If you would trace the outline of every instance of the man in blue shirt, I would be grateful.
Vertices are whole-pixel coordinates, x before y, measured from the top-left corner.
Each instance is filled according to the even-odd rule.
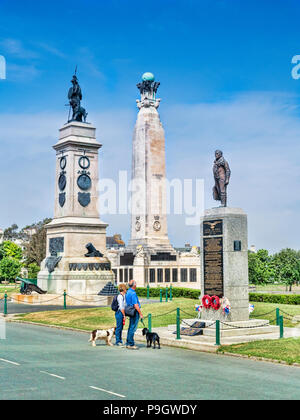
[[[138,349],[134,342],[134,335],[137,329],[140,317],[143,320],[143,316],[141,310],[141,306],[137,295],[135,291],[136,287],[136,283],[134,280],[130,280],[129,283],[129,290],[127,291],[126,298],[126,306],[130,306],[135,308],[136,310],[134,316],[129,318],[130,320],[127,336],[126,348],[130,349]]]

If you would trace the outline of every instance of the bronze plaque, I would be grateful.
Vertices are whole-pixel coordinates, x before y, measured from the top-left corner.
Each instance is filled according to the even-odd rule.
[[[215,295],[219,297],[223,297],[223,237],[213,237],[211,238],[203,238],[203,248],[204,270],[204,294],[207,294],[211,296]]]
[[[210,220],[212,221],[207,221],[203,222],[203,236],[208,236],[223,235],[223,224],[222,220]]]

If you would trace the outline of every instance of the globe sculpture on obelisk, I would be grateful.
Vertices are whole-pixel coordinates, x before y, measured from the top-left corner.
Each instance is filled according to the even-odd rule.
[[[114,279],[109,260],[105,257],[106,251],[106,230],[107,224],[101,221],[98,210],[98,152],[102,145],[96,139],[96,128],[85,122],[87,114],[81,104],[82,94],[76,74],[72,80],[72,86],[69,90],[68,96],[73,113],[72,118],[60,130],[59,141],[53,147],[56,152],[56,177],[54,219],[46,226],[47,234],[47,253],[38,276],[38,285],[49,293],[61,293],[65,290],[71,295],[96,295],[104,287],[106,283]]]

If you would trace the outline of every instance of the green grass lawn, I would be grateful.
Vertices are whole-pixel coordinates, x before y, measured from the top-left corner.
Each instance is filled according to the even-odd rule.
[[[9,297],[12,293],[16,293],[19,292],[21,285],[19,284],[10,284],[6,285],[0,284],[0,299],[4,297],[5,290],[6,292],[7,290],[7,294]]]
[[[286,285],[282,284],[266,284],[262,285],[249,285],[256,288],[256,292],[275,292],[273,291],[279,292],[286,293],[287,289],[286,290]],[[300,285],[293,285],[292,288],[292,292],[296,293],[300,293]]]
[[[71,309],[55,311],[40,312],[24,314],[15,317],[18,319],[51,325],[70,327],[90,331],[96,328],[108,328],[115,325],[115,318],[114,313],[109,306],[100,308],[80,309]],[[166,326],[176,323],[176,308],[178,307],[187,313],[180,315],[185,318],[191,318],[196,316],[195,305],[199,303],[199,300],[183,298],[174,298],[172,302],[167,302],[146,304],[142,306],[142,310],[145,320],[145,325],[147,325],[147,314],[152,313],[152,327]],[[128,328],[128,319],[124,327]]]
[[[65,326],[88,330],[92,329],[96,327],[101,328],[105,328],[115,324],[114,313],[109,306],[100,308],[80,309],[72,309],[31,313],[16,316],[18,318],[30,321],[61,326]],[[181,318],[191,318],[196,317],[195,304],[199,303],[198,299],[178,298],[174,298],[172,302],[153,303],[143,305],[143,316],[147,319],[148,312],[152,314],[152,327],[166,326],[176,323],[176,308],[179,307],[182,311]],[[284,317],[284,327],[293,327],[298,326],[290,321],[291,316],[300,315],[300,305],[294,305],[278,304],[255,302],[255,309],[250,318],[268,319],[272,325],[276,325],[276,313],[275,311],[277,307],[286,313],[280,312]]]
[[[251,342],[242,344],[238,344],[227,346],[221,346],[218,350],[218,352],[226,352],[256,357],[261,357],[276,360],[284,361],[289,364],[296,363],[300,363],[300,338],[282,338],[284,339],[272,340],[267,340]]]
[[[284,315],[284,327],[294,327],[297,325],[291,322],[291,318],[295,315],[300,315],[300,306],[298,305],[277,304],[269,303],[257,302],[253,302],[255,308],[250,317],[251,318],[256,318],[265,319],[269,320],[271,325],[276,325],[276,308],[279,308],[281,310],[280,315]]]
[[[246,343],[226,346],[222,346],[217,350],[220,352],[226,352],[257,357],[262,357],[270,359],[284,361],[290,364],[295,363],[300,363],[300,338],[286,338],[288,339],[269,340],[257,341]],[[288,314],[293,315],[300,315],[300,309],[299,305],[292,305],[254,302],[255,309],[251,315],[251,318],[269,319],[271,325],[276,325],[276,313],[275,311],[277,307]],[[279,313],[284,316],[284,327],[300,327],[300,323],[296,324],[292,323],[290,319],[291,317],[286,315],[282,312]],[[271,311],[272,311],[269,315],[264,315]]]

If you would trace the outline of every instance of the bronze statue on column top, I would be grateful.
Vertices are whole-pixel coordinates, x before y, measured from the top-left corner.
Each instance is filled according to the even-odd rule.
[[[215,154],[215,159],[213,167],[213,171],[215,182],[213,189],[213,198],[217,201],[221,201],[221,207],[227,207],[227,186],[229,183],[231,173],[228,162],[224,159],[222,151],[216,149]]]
[[[82,96],[82,92],[76,75],[76,70],[75,73],[71,81],[72,85],[72,86],[69,90],[68,95],[69,103],[72,110],[73,111],[72,118],[68,118],[68,122],[75,121],[82,122],[86,122],[87,115],[88,115],[86,111],[81,105]]]

